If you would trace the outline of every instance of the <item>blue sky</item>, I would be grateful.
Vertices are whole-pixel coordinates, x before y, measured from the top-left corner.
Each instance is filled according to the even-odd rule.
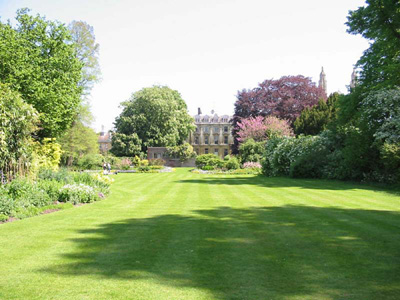
[[[120,112],[119,104],[128,99],[133,92],[155,84],[167,85],[179,91],[187,103],[190,114],[195,114],[199,106],[204,113],[213,109],[222,114],[233,114],[236,91],[246,88],[252,88],[265,79],[278,78],[284,75],[304,75],[317,81],[323,65],[328,83],[328,92],[347,92],[353,66],[368,46],[368,42],[359,36],[349,35],[344,24],[349,10],[364,5],[364,1],[354,0],[321,1],[315,0],[296,1],[238,0],[149,0],[97,1],[67,0],[18,0],[8,1],[0,0],[0,20],[14,19],[17,8],[27,7],[51,20],[58,20],[67,24],[74,20],[83,20],[94,27],[97,41],[100,45],[100,62],[103,80],[92,90],[91,101],[92,110],[96,120],[92,126],[98,131],[103,124],[109,130],[115,118]]]

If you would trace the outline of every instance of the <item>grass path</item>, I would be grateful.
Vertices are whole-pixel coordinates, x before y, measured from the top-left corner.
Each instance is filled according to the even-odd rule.
[[[112,195],[106,200],[76,208],[0,225],[0,299],[232,299],[400,299],[400,193],[376,190],[363,185],[317,180],[299,180],[246,175],[240,176],[213,176],[189,173],[187,169],[180,169],[173,173],[151,174],[118,174],[112,189]]]

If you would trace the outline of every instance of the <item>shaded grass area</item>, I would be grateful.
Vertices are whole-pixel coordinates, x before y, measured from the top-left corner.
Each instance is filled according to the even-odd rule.
[[[400,299],[400,199],[396,193],[346,183],[312,180],[300,180],[254,176],[207,176],[189,173],[185,168],[174,173],[162,174],[130,174],[118,175],[110,197],[104,201],[73,209],[0,226],[0,299],[62,299],[68,297],[72,299]]]

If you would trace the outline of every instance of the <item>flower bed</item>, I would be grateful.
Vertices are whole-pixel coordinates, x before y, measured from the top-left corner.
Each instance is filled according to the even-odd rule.
[[[56,172],[49,170],[42,170],[35,181],[27,178],[19,178],[7,184],[0,187],[0,222],[4,222],[10,219],[20,219],[36,215],[47,212],[68,208],[81,203],[90,203],[104,198],[109,192],[109,188],[114,179],[99,173],[90,174],[86,173],[75,173],[62,170]]]

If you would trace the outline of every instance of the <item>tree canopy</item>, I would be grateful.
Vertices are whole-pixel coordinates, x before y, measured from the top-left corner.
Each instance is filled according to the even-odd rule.
[[[17,91],[26,102],[33,105],[40,114],[40,137],[57,137],[71,125],[77,113],[82,89],[78,84],[81,79],[82,64],[76,56],[76,48],[72,42],[70,33],[64,25],[56,21],[50,21],[40,16],[30,16],[27,9],[17,10],[17,24],[14,29],[10,23],[0,23],[0,81],[9,84],[12,89]]]
[[[146,152],[147,148],[151,146],[163,147],[169,147],[182,144],[188,136],[190,131],[195,129],[193,118],[187,113],[187,105],[178,92],[165,86],[154,86],[149,88],[145,88],[133,94],[130,99],[122,104],[123,111],[116,119],[114,124],[116,131],[112,140],[112,152],[117,155],[121,155],[129,156],[140,147],[142,152]]]
[[[400,54],[400,2],[397,0],[366,0],[367,6],[361,7],[356,10],[349,12],[348,21],[348,32],[352,34],[360,34],[371,42],[369,49],[367,49],[357,63],[357,65],[360,69],[358,81],[363,88],[378,90],[383,87],[390,88],[400,85],[400,62],[399,58]]]
[[[336,103],[340,95],[337,93],[333,93],[328,97],[327,101],[320,99],[317,105],[310,108],[305,108],[302,112],[300,116],[295,120],[294,124],[294,130],[297,135],[301,134],[310,135],[316,135],[320,133],[327,128],[329,123],[336,117]]]
[[[312,82],[310,78],[300,75],[296,76],[284,76],[277,80],[266,80],[258,85],[258,87],[248,90],[245,89],[238,92],[235,104],[235,111],[233,119],[233,133],[235,140],[234,152],[237,152],[238,146],[237,133],[239,129],[237,124],[244,118],[262,116],[275,116],[281,119],[287,120],[292,124],[294,121],[306,107],[310,107],[316,105],[321,98],[326,100],[326,95],[323,89]]]
[[[76,48],[76,55],[79,60],[83,65],[82,73],[82,77],[78,85],[82,88],[84,95],[89,94],[94,84],[100,80],[101,70],[100,72],[99,57],[99,50],[100,46],[95,40],[94,28],[85,22],[83,21],[73,21],[68,26],[71,36]]]

